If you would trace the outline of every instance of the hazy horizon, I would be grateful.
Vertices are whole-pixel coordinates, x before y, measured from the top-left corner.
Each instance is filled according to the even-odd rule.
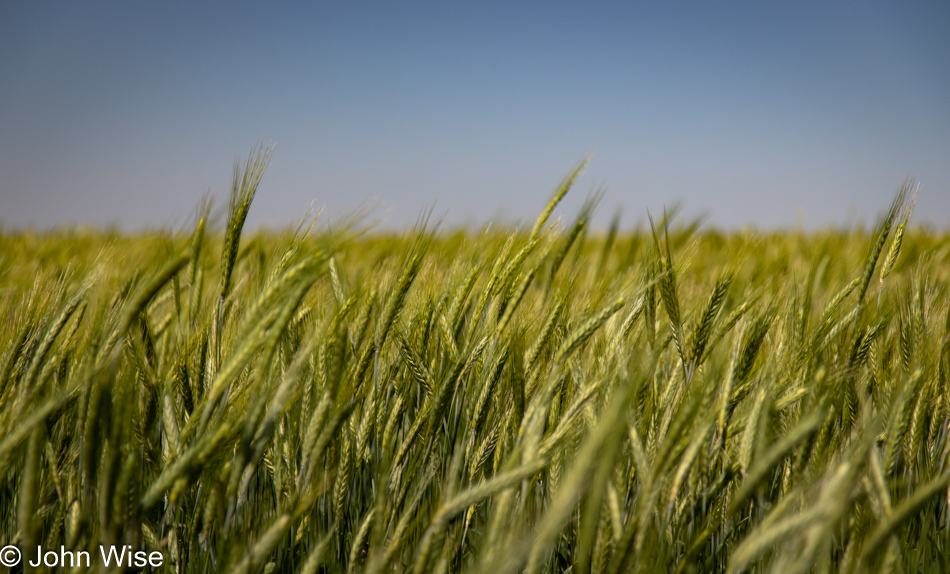
[[[767,5],[745,2],[577,6],[569,3],[493,3],[476,6],[364,3],[337,6],[97,2],[0,5],[0,229],[113,226],[128,230],[187,226],[205,191],[225,203],[235,157],[243,161],[258,142],[275,142],[274,154],[247,223],[251,228],[292,226],[312,206],[333,220],[365,207],[384,230],[409,227],[429,208],[445,228],[532,221],[564,175],[588,152],[594,158],[559,210],[568,223],[590,191],[605,189],[594,223],[604,228],[618,207],[626,230],[679,202],[687,220],[706,213],[709,227],[777,229],[846,226],[873,221],[907,177],[922,183],[913,222],[950,230],[950,14],[950,4],[934,2],[907,5],[895,2]]]

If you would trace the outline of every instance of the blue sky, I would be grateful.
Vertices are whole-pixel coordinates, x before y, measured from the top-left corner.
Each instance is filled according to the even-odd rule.
[[[259,141],[275,142],[273,158],[248,223],[275,226],[296,223],[312,204],[334,218],[365,207],[386,227],[409,226],[429,206],[448,226],[533,220],[560,179],[587,152],[595,156],[561,211],[569,219],[589,191],[605,187],[599,222],[621,207],[627,226],[680,201],[687,216],[707,214],[709,225],[775,227],[846,225],[874,218],[908,175],[923,183],[914,220],[950,229],[950,5],[946,2],[699,2],[689,3],[367,2],[300,4],[150,2],[0,2],[0,223],[6,228],[68,224],[118,225],[125,229],[187,225],[204,191],[211,189],[223,205],[236,156],[244,158]]]

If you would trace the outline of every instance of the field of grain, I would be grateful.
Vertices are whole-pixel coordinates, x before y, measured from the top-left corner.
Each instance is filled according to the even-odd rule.
[[[592,233],[590,202],[574,220],[555,225],[549,217],[581,167],[570,173],[531,227],[451,233],[420,225],[399,235],[363,234],[348,226],[304,225],[294,233],[241,233],[268,156],[263,151],[236,169],[225,226],[215,230],[204,205],[192,233],[4,232],[0,242],[0,543],[17,545],[28,559],[36,547],[81,550],[120,544],[163,554],[162,572],[709,572],[950,572],[950,382],[950,235],[914,228],[909,221],[914,198],[910,184],[902,188],[874,228],[815,232],[717,232],[657,214],[645,229]]]

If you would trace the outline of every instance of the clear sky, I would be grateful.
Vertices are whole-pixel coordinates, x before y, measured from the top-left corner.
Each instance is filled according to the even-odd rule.
[[[883,2],[436,2],[240,3],[131,1],[35,2],[0,0],[0,224],[7,229],[75,224],[118,225],[124,229],[187,225],[204,191],[211,190],[223,205],[236,156],[245,157],[260,140],[276,143],[273,158],[249,218],[250,225],[285,225],[299,220],[311,204],[335,218],[364,206],[388,228],[409,225],[429,206],[448,225],[533,220],[560,179],[587,152],[595,156],[561,211],[569,219],[588,192],[604,186],[600,222],[619,207],[628,226],[680,200],[688,216],[705,213],[714,226],[807,227],[868,221],[885,208],[906,176],[923,183],[914,220],[950,229],[950,3],[945,1]]]

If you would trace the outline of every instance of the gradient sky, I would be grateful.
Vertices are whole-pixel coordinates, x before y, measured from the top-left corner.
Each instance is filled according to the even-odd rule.
[[[950,229],[950,2],[697,2],[693,3],[361,2],[309,5],[221,2],[31,2],[0,0],[0,225],[7,229],[72,224],[118,225],[124,229],[188,226],[204,191],[211,189],[224,204],[235,157],[245,158],[258,141],[275,142],[273,158],[249,218],[249,225],[285,225],[298,221],[312,203],[335,219],[364,206],[386,227],[408,226],[429,206],[448,225],[533,220],[560,179],[587,152],[594,158],[560,212],[570,219],[588,192],[605,187],[599,222],[620,206],[627,226],[680,200],[687,216],[707,214],[710,225],[776,227],[843,225],[874,219],[907,176],[923,183],[914,220]]]

